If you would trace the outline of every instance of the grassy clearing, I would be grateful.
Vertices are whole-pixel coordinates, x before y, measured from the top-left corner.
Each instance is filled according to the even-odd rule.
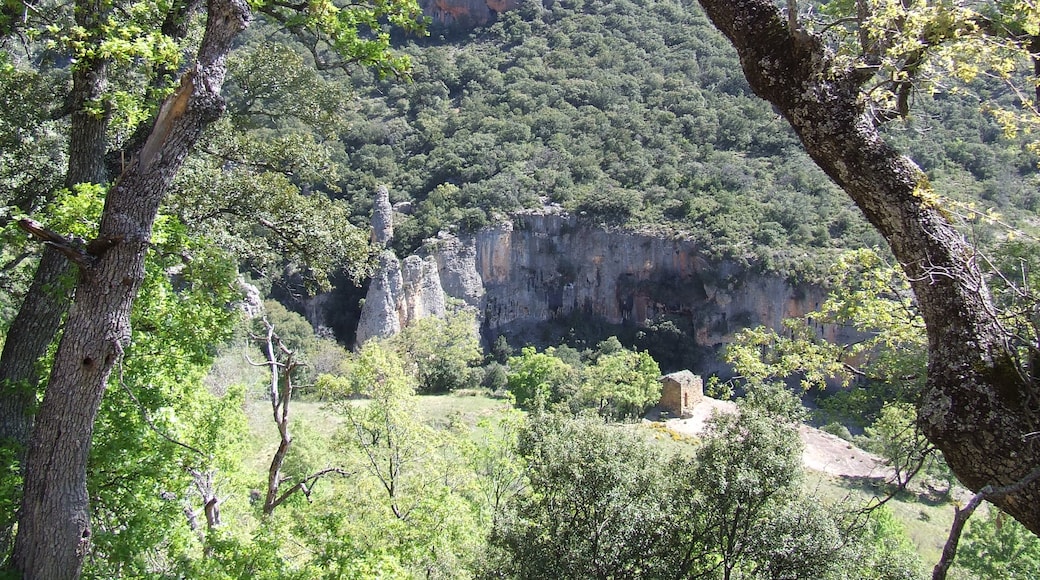
[[[426,421],[437,428],[445,428],[453,422],[461,421],[473,427],[480,419],[492,416],[511,407],[506,400],[493,398],[483,394],[456,394],[420,396],[420,411]],[[278,446],[279,436],[272,417],[271,406],[264,393],[258,390],[251,391],[244,406],[249,428],[248,455],[247,468],[261,473],[266,472],[270,458]],[[290,407],[290,416],[294,423],[306,423],[309,432],[327,441],[332,439],[346,420],[327,402],[295,398]]]
[[[461,421],[470,426],[474,426],[480,419],[492,416],[511,407],[510,403],[506,400],[493,398],[483,393],[467,391],[459,394],[429,395],[420,397],[420,410],[425,420],[435,427],[445,427],[454,422]]]
[[[954,506],[951,502],[936,503],[922,500],[913,494],[905,493],[894,498],[887,503],[893,514],[904,526],[908,536],[915,546],[924,563],[931,566],[939,560],[953,520]],[[844,503],[850,506],[865,506],[874,503],[885,497],[886,491],[882,485],[874,482],[838,477],[806,470],[806,486],[827,505],[834,506]]]
[[[929,565],[937,562],[952,522],[954,509],[951,503],[935,504],[920,500],[915,496],[907,494],[891,500],[888,504],[894,514],[902,523],[925,563]],[[481,418],[489,417],[509,408],[507,400],[493,398],[484,393],[420,396],[420,411],[430,424],[443,428],[460,422],[474,427]],[[831,476],[813,471],[806,471],[806,486],[827,505],[836,507],[840,504],[863,506],[884,496],[885,490],[877,484]],[[278,442],[278,434],[271,417],[270,403],[256,394],[247,399],[246,408],[250,432],[248,468],[260,474],[265,473]],[[327,402],[296,400],[292,406],[292,414],[296,420],[307,424],[309,433],[330,440],[345,421]],[[667,453],[692,453],[696,439],[656,427],[656,423],[637,423],[626,427],[634,429]]]

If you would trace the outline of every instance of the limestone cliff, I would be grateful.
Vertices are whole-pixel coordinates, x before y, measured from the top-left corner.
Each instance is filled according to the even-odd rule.
[[[792,285],[778,276],[753,273],[733,263],[707,261],[701,248],[691,240],[600,228],[556,210],[522,213],[493,227],[462,237],[443,234],[427,242],[416,255],[401,261],[386,248],[370,283],[357,332],[357,345],[372,337],[390,337],[411,322],[427,316],[445,316],[447,299],[455,299],[476,310],[483,336],[488,340],[502,334],[514,344],[557,344],[566,341],[591,345],[613,334],[627,344],[649,349],[664,369],[691,368],[700,373],[726,372],[717,355],[739,329],[762,324],[779,329],[784,318],[801,316],[819,307],[825,296],[824,289],[808,285]],[[372,237],[383,246],[389,241],[392,211],[384,189],[377,193],[373,222],[380,233]],[[828,340],[849,340],[846,328],[830,325],[817,328]]]
[[[604,229],[555,212],[518,214],[514,219],[461,238],[444,235],[429,242],[405,269],[414,272],[404,276],[393,320],[379,327],[387,329],[444,309],[434,296],[440,291],[479,309],[486,339],[503,333],[515,344],[529,342],[553,345],[586,331],[629,335],[629,342],[653,350],[671,350],[680,341],[684,350],[672,363],[708,373],[719,369],[715,354],[741,328],[762,324],[778,329],[783,318],[801,315],[818,307],[824,296],[822,288],[791,284],[779,277],[750,273],[732,263],[710,263],[696,245],[684,239]],[[829,338],[838,339],[845,329],[836,327],[819,329]],[[385,287],[383,279],[373,279],[372,287]],[[604,337],[588,336],[588,342]]]
[[[430,17],[433,27],[438,28],[463,31],[485,26],[493,22],[497,14],[514,9],[518,6],[518,0],[420,0],[420,6],[426,16]]]

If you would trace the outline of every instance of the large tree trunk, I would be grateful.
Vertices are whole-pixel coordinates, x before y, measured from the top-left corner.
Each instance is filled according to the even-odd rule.
[[[9,330],[0,360],[0,441],[5,447],[10,446],[23,456],[32,426],[32,412],[36,401],[39,379],[36,366],[57,333],[62,316],[67,309],[69,288],[64,288],[70,270],[66,258],[56,249],[47,246],[38,265],[33,281]]]
[[[40,380],[38,364],[59,331],[62,318],[68,309],[73,280],[73,268],[64,255],[52,246],[46,246],[29,289],[9,329],[0,359],[0,445],[14,450],[21,463],[30,437]],[[70,188],[81,183],[105,184],[107,177],[103,161],[106,150],[106,134],[109,118],[108,113],[94,114],[88,113],[88,104],[102,98],[107,86],[107,63],[103,58],[80,61],[72,75],[72,88],[65,106],[71,111],[70,122],[69,157],[64,186]],[[96,29],[100,15],[84,0],[76,2],[75,16],[77,24],[87,30]],[[14,515],[0,523],[0,557],[8,556]]]
[[[183,76],[180,89],[165,102],[143,150],[129,164],[107,196],[98,237],[80,261],[80,276],[26,457],[25,484],[14,557],[15,567],[28,579],[58,580],[78,577],[90,538],[86,468],[93,426],[105,386],[130,337],[129,319],[132,303],[143,278],[145,256],[157,210],[173,178],[204,128],[222,114],[225,105],[220,93],[225,73],[225,58],[236,35],[247,25],[251,15],[245,0],[209,0],[205,35],[194,67]]]
[[[700,0],[712,21],[734,45],[753,91],[776,106],[794,128],[810,156],[850,196],[887,241],[910,280],[927,327],[929,343],[929,377],[919,404],[920,424],[928,438],[942,450],[954,474],[974,492],[988,485],[1003,487],[1019,481],[1040,465],[1040,437],[1026,435],[1040,430],[1036,384],[1021,370],[998,319],[974,250],[948,221],[923,172],[909,159],[890,148],[878,134],[859,90],[869,75],[836,62],[818,39],[802,30],[792,30],[771,0]],[[1016,492],[993,500],[998,506],[1040,535],[1040,484],[1035,482]]]
[[[62,317],[68,308],[72,269],[65,257],[54,247],[48,246],[44,251],[33,281],[11,326],[0,359],[0,443],[13,446],[23,453],[32,427],[32,414],[40,379],[36,366],[57,334]],[[64,186],[69,188],[82,183],[103,184],[108,180],[104,164],[109,114],[90,112],[88,105],[103,98],[107,85],[107,61],[101,58],[78,61],[72,75],[72,88],[66,103],[70,116],[69,157]],[[91,0],[78,0],[74,8],[76,24],[87,30],[97,30],[102,15]]]

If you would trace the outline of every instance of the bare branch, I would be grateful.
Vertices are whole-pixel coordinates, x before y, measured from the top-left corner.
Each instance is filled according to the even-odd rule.
[[[946,543],[939,561],[934,568],[932,578],[934,580],[945,580],[949,569],[953,563],[964,526],[982,501],[993,499],[1020,491],[1040,477],[1040,467],[1036,467],[1026,477],[1011,485],[998,488],[991,486],[986,486],[973,496],[963,508],[955,508],[955,517]]]
[[[271,505],[271,511],[281,504],[298,491],[302,491],[309,503],[310,501],[310,496],[313,489],[313,485],[321,478],[327,475],[334,474],[344,477],[348,477],[356,473],[339,468],[332,467],[323,469],[304,478],[280,495]]]
[[[55,248],[74,264],[86,270],[95,259],[85,251],[85,243],[81,239],[63,236],[46,228],[40,223],[28,218],[18,220],[18,226],[38,239]]]

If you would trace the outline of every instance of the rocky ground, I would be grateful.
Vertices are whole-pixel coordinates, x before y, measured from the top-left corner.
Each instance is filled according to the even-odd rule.
[[[831,475],[856,478],[883,479],[889,477],[890,471],[880,457],[861,449],[838,437],[814,428],[804,425],[798,431],[805,446],[803,453],[803,461],[806,468]],[[694,407],[692,417],[666,420],[665,424],[668,429],[687,435],[696,435],[704,431],[706,421],[714,412],[735,412],[737,408],[733,402],[704,397],[702,401]]]

